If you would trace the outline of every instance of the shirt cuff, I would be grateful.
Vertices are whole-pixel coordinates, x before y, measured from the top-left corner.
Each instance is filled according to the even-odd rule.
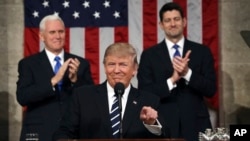
[[[171,79],[169,79],[171,78],[167,79],[167,84],[169,88],[169,91],[173,90],[176,86],[177,88],[177,85],[172,83]]]
[[[192,73],[192,71],[189,67],[187,74],[184,76],[183,77],[187,82],[188,83],[189,83]]]
[[[156,120],[157,124],[151,125],[145,124],[143,121],[144,126],[152,133],[159,136],[162,134],[161,128],[162,130],[162,126],[158,120],[157,118]]]

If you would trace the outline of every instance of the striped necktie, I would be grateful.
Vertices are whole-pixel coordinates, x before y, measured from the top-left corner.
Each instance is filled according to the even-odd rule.
[[[113,103],[111,110],[110,116],[112,125],[112,129],[113,131],[112,133],[114,138],[119,138],[120,136],[120,129],[119,131],[120,127],[120,116],[119,105],[118,98],[116,97]]]
[[[58,56],[57,55],[54,59],[55,62],[56,60],[56,63],[54,67],[54,73],[56,74],[60,68],[61,67],[61,63],[60,62],[61,58]],[[62,86],[62,81],[60,81],[58,82],[58,86],[59,92],[61,90]]]

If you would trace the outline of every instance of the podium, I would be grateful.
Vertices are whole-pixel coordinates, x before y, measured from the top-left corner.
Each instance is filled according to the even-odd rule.
[[[57,140],[60,141],[186,141],[183,139],[63,139],[61,140]]]

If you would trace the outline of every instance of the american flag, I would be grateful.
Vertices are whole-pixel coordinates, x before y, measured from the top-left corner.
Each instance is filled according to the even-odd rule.
[[[39,40],[38,34],[39,30],[39,23],[44,16],[51,14],[55,14],[59,16],[64,20],[66,28],[66,40],[65,51],[81,56],[89,60],[91,64],[91,68],[92,76],[96,84],[104,81],[106,77],[105,76],[102,61],[106,47],[112,43],[121,41],[131,43],[137,50],[139,59],[141,52],[145,49],[163,40],[164,38],[164,33],[159,26],[159,16],[158,12],[163,4],[173,1],[178,3],[183,7],[187,21],[187,27],[185,31],[185,35],[188,39],[208,45],[211,49],[215,60],[215,67],[218,73],[218,59],[219,55],[218,38],[218,0],[24,0],[25,17],[24,44],[24,56],[28,56],[43,50],[44,46]],[[214,98],[209,100],[212,105],[217,108],[218,106],[218,93]],[[137,81],[135,77],[132,82],[137,87]]]

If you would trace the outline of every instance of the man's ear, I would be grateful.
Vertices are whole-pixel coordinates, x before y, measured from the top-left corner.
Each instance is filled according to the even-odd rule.
[[[40,40],[43,41],[44,41],[44,37],[42,32],[39,32],[39,36],[38,34]]]
[[[186,27],[187,25],[187,21],[185,17],[183,19],[183,26]]]
[[[135,64],[133,74],[133,76],[136,76],[138,71],[138,66],[139,68],[138,64]]]
[[[159,24],[160,28],[163,30],[164,30],[162,21],[160,21]]]

